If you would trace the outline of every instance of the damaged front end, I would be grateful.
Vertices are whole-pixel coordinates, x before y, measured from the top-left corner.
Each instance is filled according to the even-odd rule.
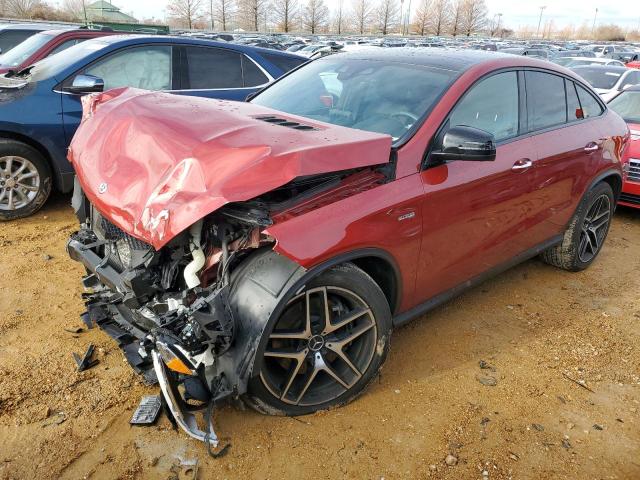
[[[250,377],[260,375],[254,361],[267,324],[306,271],[300,264],[274,251],[276,240],[268,234],[268,227],[387,182],[391,137],[321,124],[297,130],[265,121],[263,116],[274,111],[252,105],[196,99],[184,100],[171,95],[123,90],[86,98],[83,120],[71,146],[69,156],[77,174],[73,202],[81,227],[68,241],[68,254],[86,267],[85,322],[98,325],[119,343],[132,367],[150,383],[159,382],[165,400],[177,423],[190,435],[215,447],[217,440],[211,424],[211,408],[215,403],[246,394]],[[192,411],[208,406],[204,429],[199,427]],[[184,118],[195,118],[187,126]],[[141,139],[143,146],[129,139]],[[293,139],[283,143],[283,135]]]

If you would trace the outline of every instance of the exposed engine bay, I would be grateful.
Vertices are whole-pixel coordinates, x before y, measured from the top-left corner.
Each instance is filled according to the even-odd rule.
[[[191,410],[242,395],[246,390],[263,324],[254,321],[243,311],[265,308],[268,314],[275,308],[280,292],[276,291],[272,299],[262,298],[260,292],[247,293],[247,287],[262,282],[262,289],[275,290],[301,277],[306,269],[272,251],[274,239],[263,231],[268,226],[381,184],[387,180],[383,170],[359,169],[298,179],[248,202],[230,204],[198,221],[159,250],[123,231],[104,216],[86,198],[77,179],[72,203],[82,227],[71,238],[67,246],[70,256],[84,264],[88,272],[83,280],[87,310],[83,316],[88,325],[97,324],[119,343],[132,367],[150,383],[159,382],[171,411],[180,425],[193,437],[217,444],[210,417],[205,430],[199,429]],[[266,261],[271,263],[266,269],[255,267]],[[263,278],[267,271],[274,278]]]

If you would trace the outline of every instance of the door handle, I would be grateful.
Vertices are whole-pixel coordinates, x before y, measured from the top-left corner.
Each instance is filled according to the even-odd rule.
[[[514,171],[521,171],[526,170],[532,167],[533,163],[530,159],[526,158],[522,158],[524,159],[517,160],[512,167],[513,172]]]
[[[598,150],[599,148],[598,144],[594,142],[590,142],[584,147],[584,151],[587,152],[593,152]]]

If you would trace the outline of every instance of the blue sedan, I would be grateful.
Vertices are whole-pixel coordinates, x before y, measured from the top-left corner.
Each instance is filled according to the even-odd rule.
[[[308,59],[282,52],[241,45],[180,37],[136,36],[108,36],[86,41],[48,58],[22,71],[0,76],[0,221],[30,216],[44,204],[53,187],[62,192],[71,191],[73,184],[73,170],[66,157],[67,148],[81,119],[81,95],[121,87],[131,87],[222,99],[243,100],[250,94]]]

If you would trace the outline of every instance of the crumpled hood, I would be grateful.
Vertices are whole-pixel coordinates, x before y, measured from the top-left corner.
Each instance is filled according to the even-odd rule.
[[[83,119],[71,143],[69,156],[85,194],[98,210],[121,229],[158,249],[195,222],[229,202],[248,200],[285,184],[298,177],[387,163],[390,155],[391,137],[309,120],[248,103],[190,97],[132,89],[117,89],[83,98]],[[275,117],[304,125],[296,128],[266,121],[264,117]]]

